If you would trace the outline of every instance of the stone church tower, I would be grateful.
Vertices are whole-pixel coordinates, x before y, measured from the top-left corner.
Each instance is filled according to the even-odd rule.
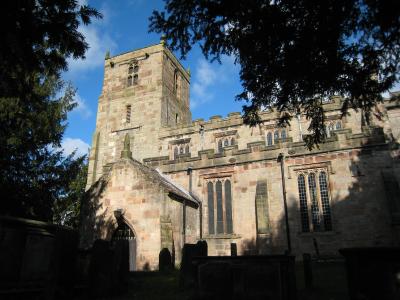
[[[99,98],[96,125],[96,130],[93,136],[92,147],[89,160],[89,172],[87,186],[88,187],[102,176],[104,169],[118,158],[126,133],[133,141],[132,146],[133,157],[140,161],[144,158],[158,156],[163,152],[159,142],[159,134],[161,127],[191,123],[191,113],[189,107],[189,90],[190,74],[167,48],[163,41],[159,44],[105,59],[103,87]]]
[[[304,114],[294,117],[288,127],[277,127],[279,113],[274,110],[260,112],[261,125],[253,129],[244,124],[240,113],[234,112],[225,117],[214,116],[207,120],[192,120],[189,105],[189,74],[162,41],[158,44],[111,57],[105,57],[103,90],[99,98],[96,126],[90,153],[87,186],[87,198],[82,205],[82,247],[90,247],[96,239],[114,240],[124,238],[130,241],[130,270],[157,269],[160,250],[167,248],[172,255],[175,263],[179,263],[183,244],[206,240],[209,255],[230,255],[231,248],[237,250],[238,255],[281,254],[289,250],[299,258],[304,253],[332,256],[338,255],[338,249],[348,247],[391,246],[400,244],[400,105],[387,99],[375,107],[370,123],[366,124],[362,112],[351,111],[341,118],[342,99],[335,97],[323,103],[326,119],[326,140],[312,151],[306,149],[303,137],[307,135],[310,122]]]

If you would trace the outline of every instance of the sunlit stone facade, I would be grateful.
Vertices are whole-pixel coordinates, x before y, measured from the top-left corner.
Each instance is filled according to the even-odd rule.
[[[169,248],[178,264],[183,243],[206,239],[210,255],[230,255],[232,244],[236,244],[238,254],[257,254],[282,253],[287,250],[287,234],[285,222],[284,193],[287,201],[287,212],[292,252],[299,256],[303,253],[326,255],[337,255],[338,248],[349,247],[398,245],[400,220],[399,180],[400,176],[398,143],[400,138],[400,106],[388,101],[378,104],[368,126],[360,112],[351,111],[341,119],[341,100],[337,96],[324,104],[328,139],[310,152],[306,149],[302,138],[307,134],[308,121],[303,115],[293,118],[289,127],[279,128],[275,125],[279,114],[275,111],[261,112],[262,125],[252,128],[244,125],[240,113],[231,113],[225,118],[215,116],[206,121],[202,119],[192,120],[189,99],[190,74],[161,42],[155,45],[105,59],[103,88],[99,99],[96,128],[90,152],[88,182],[88,200],[83,211],[84,225],[82,244],[87,247],[97,238],[111,239],[118,224],[114,211],[123,211],[123,220],[135,234],[135,269],[157,268],[158,254],[162,248]],[[132,158],[121,157],[126,134],[129,138]]]

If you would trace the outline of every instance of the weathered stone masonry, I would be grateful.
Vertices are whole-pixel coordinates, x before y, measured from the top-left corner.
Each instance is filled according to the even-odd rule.
[[[88,246],[96,238],[110,238],[118,223],[112,212],[119,209],[124,210],[124,220],[134,232],[136,240],[136,268],[156,268],[160,249],[169,248],[178,264],[182,243],[204,239],[208,242],[210,255],[230,255],[231,244],[236,243],[239,254],[283,253],[287,248],[284,217],[281,169],[277,158],[281,152],[284,156],[284,169],[289,223],[293,252],[297,255],[307,252],[314,253],[316,244],[321,255],[336,255],[339,248],[361,246],[383,246],[398,245],[400,220],[399,183],[400,176],[398,147],[400,127],[400,106],[385,100],[375,108],[384,117],[372,119],[372,123],[366,125],[362,112],[352,112],[340,119],[341,101],[338,97],[323,105],[326,113],[327,141],[311,152],[304,147],[303,136],[307,134],[308,122],[304,116],[294,117],[290,126],[281,129],[276,126],[278,115],[276,111],[261,112],[262,124],[252,129],[243,124],[240,113],[230,113],[226,119],[216,115],[208,121],[200,119],[192,121],[189,106],[189,89],[190,75],[162,42],[155,45],[106,59],[103,88],[99,100],[96,127],[89,159],[88,192],[90,196],[86,220],[83,243]],[[130,139],[132,158],[120,158],[126,135]],[[132,85],[127,81],[133,66],[138,77]]]

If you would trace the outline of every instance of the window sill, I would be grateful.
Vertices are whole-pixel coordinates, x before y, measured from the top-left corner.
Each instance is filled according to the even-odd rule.
[[[206,235],[202,238],[207,239],[237,239],[241,238],[241,236],[237,234],[216,234],[212,235]]]

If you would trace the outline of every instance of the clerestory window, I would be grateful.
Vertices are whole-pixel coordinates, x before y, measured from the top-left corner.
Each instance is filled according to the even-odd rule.
[[[218,140],[218,144],[217,142],[218,147],[217,151],[222,154],[223,148],[236,145],[236,141],[234,137],[232,136],[226,136],[228,137],[223,137],[219,139]]]

